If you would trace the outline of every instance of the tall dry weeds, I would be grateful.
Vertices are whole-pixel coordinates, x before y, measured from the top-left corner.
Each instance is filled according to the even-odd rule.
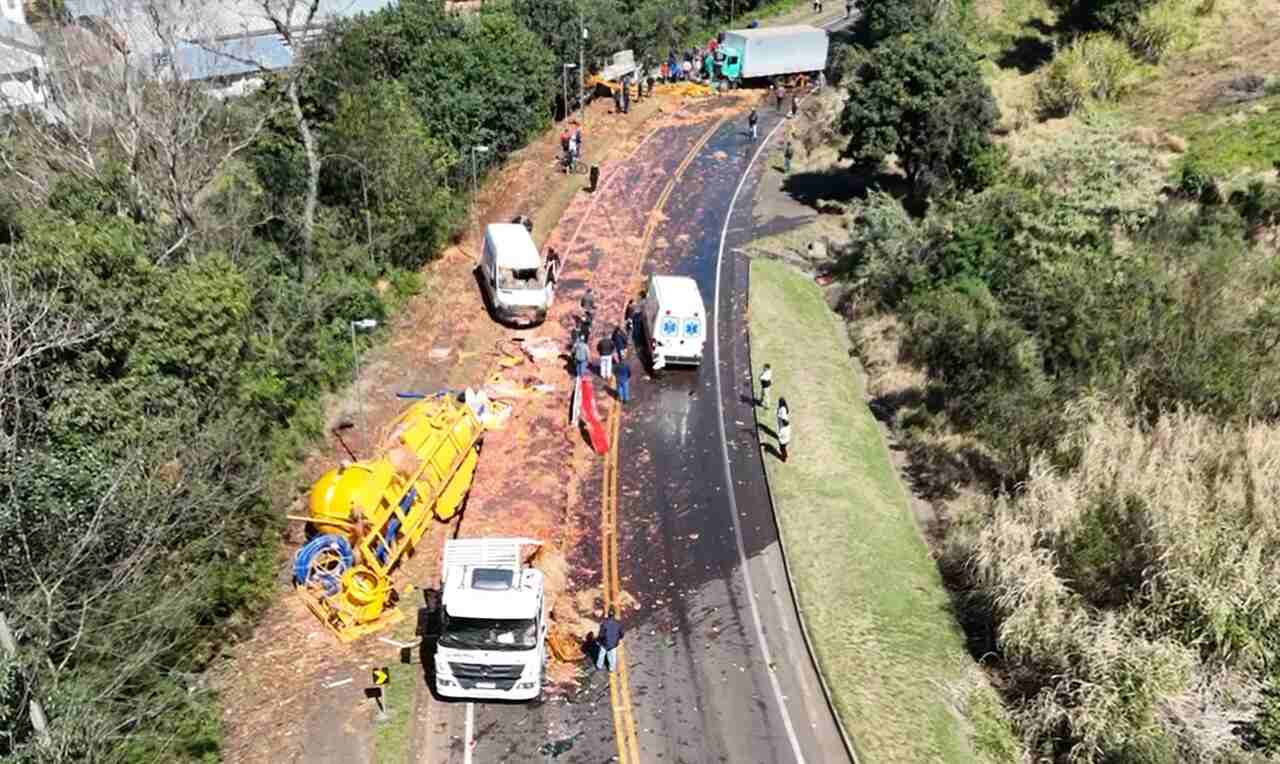
[[[1170,411],[1148,427],[1131,421],[1119,406],[1088,398],[1068,411],[1076,427],[1061,449],[1075,456],[1072,471],[1057,470],[1048,456],[1037,458],[1023,490],[1016,497],[970,498],[955,509],[956,531],[951,541],[967,557],[976,586],[994,606],[999,648],[1017,692],[1015,713],[1033,750],[1046,750],[1080,763],[1122,758],[1203,762],[1240,747],[1237,726],[1257,710],[1259,678],[1280,626],[1280,426],[1256,423],[1243,427],[1226,426],[1191,411]]]

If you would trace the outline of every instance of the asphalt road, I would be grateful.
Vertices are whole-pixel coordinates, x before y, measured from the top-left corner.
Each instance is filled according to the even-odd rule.
[[[754,425],[747,323],[748,264],[735,250],[752,238],[751,197],[770,154],[767,150],[753,165],[730,215],[730,204],[757,145],[748,141],[744,118],[722,123],[692,159],[672,189],[643,271],[693,276],[698,283],[718,333],[718,363],[710,337],[703,366],[695,370],[668,370],[656,379],[638,377],[620,429],[618,483],[618,535],[621,587],[640,604],[626,615],[630,713],[641,762],[836,762],[849,760],[800,634],[795,605],[787,586]],[[419,761],[467,762],[466,740],[474,740],[469,759],[475,762],[555,761],[592,763],[617,760],[618,746],[608,680],[603,673],[588,676],[574,692],[536,704],[432,704],[433,750],[420,752]],[[633,161],[674,168],[711,122],[665,127]],[[781,117],[764,108],[759,132],[762,140]],[[589,548],[580,563],[596,563]]]
[[[626,209],[598,210],[605,229],[637,221],[662,202],[664,217],[651,237],[654,247],[641,270],[696,278],[718,337],[708,338],[703,365],[696,370],[668,370],[655,380],[637,374],[619,436],[617,503],[620,586],[640,605],[625,616],[626,718],[619,724],[614,708],[619,700],[604,673],[587,675],[573,691],[530,704],[431,703],[427,716],[429,749],[417,751],[417,762],[475,763],[549,761],[589,764],[619,760],[618,730],[634,729],[635,746],[627,762],[841,762],[849,759],[800,632],[795,602],[790,594],[766,486],[752,407],[750,348],[747,335],[748,263],[736,250],[754,237],[750,202],[765,166],[782,160],[768,150],[751,162],[759,145],[748,140],[744,114],[706,135],[709,122],[696,120],[662,129],[616,172],[618,185],[635,191]],[[759,138],[763,141],[783,118],[770,107],[760,108]],[[585,543],[570,562],[585,567],[600,566],[600,551]],[[658,179],[681,172],[667,197],[660,196]],[[599,507],[600,497],[587,495],[586,504]]]
[[[637,386],[636,402],[628,406],[620,445],[621,551],[623,587],[644,604],[627,646],[642,761],[731,762],[837,762],[847,758],[803,641],[782,563],[752,413],[751,367],[746,320],[748,264],[735,250],[752,238],[751,198],[769,152],[755,162],[730,216],[730,203],[755,145],[746,139],[744,120],[724,124],[695,160],[667,204],[667,218],[655,237],[672,245],[653,254],[644,271],[692,276],[697,281],[719,332],[718,368],[710,339],[704,364],[697,370],[664,372],[660,379]],[[764,109],[759,135],[767,136],[779,117]],[[638,453],[649,457],[638,463],[628,459]]]

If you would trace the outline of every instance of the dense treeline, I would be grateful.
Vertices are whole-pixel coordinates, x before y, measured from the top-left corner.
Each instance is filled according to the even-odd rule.
[[[1275,247],[1280,185],[1274,177],[1229,190],[1191,162],[1170,175],[1150,150],[1128,141],[1123,128],[1101,117],[1084,120],[1068,135],[1023,147],[1012,159],[975,138],[950,146],[919,140],[905,150],[892,148],[899,135],[986,133],[992,122],[987,108],[934,108],[962,92],[983,103],[968,54],[956,46],[951,64],[917,54],[923,45],[940,52],[955,20],[924,30],[922,19],[944,19],[913,0],[868,0],[871,49],[843,54],[848,101],[843,122],[851,156],[879,160],[892,150],[912,185],[904,198],[876,191],[859,203],[849,225],[853,241],[846,265],[855,286],[855,317],[895,331],[862,334],[864,355],[881,365],[897,363],[922,371],[922,382],[886,391],[881,401],[912,449],[916,473],[935,496],[950,496],[941,559],[976,655],[996,670],[1009,710],[1034,757],[1073,762],[1259,762],[1280,751],[1280,610],[1280,541],[1276,499],[1280,492],[1275,451],[1280,399],[1280,257]],[[867,127],[866,116],[885,113],[885,82],[921,101],[895,129]],[[1093,3],[1096,24],[1112,24],[1110,12],[1140,14],[1142,2]],[[919,184],[910,162],[952,182]]]
[[[560,61],[577,48],[571,3],[495,3],[468,17],[448,14],[439,0],[404,0],[391,9],[343,25],[309,48],[302,64],[248,97],[220,102],[193,83],[141,83],[136,72],[113,66],[87,71],[64,61],[56,97],[66,119],[53,124],[23,113],[9,117],[0,141],[0,578],[0,607],[17,635],[17,660],[0,653],[0,758],[11,761],[101,761],[217,758],[218,715],[202,674],[225,641],[245,631],[271,591],[279,545],[279,507],[292,490],[289,467],[323,424],[318,398],[350,377],[349,321],[384,317],[418,288],[418,269],[438,254],[464,220],[472,145],[491,146],[490,162],[516,150],[548,125],[557,107]],[[715,1],[670,9],[655,1],[624,6],[583,2],[592,28],[588,62],[629,43],[655,53],[713,25],[725,12]],[[39,698],[50,720],[51,740],[38,746],[27,710],[31,698]]]

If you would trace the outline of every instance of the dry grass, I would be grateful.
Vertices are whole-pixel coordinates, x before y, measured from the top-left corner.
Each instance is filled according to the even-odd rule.
[[[970,559],[980,586],[991,598],[998,616],[1000,645],[1011,676],[1033,690],[1017,710],[1024,732],[1035,742],[1056,741],[1076,761],[1099,761],[1102,756],[1173,750],[1181,760],[1206,760],[1240,746],[1234,727],[1257,716],[1257,682],[1248,676],[1259,669],[1264,641],[1280,621],[1280,426],[1257,424],[1241,430],[1186,411],[1170,412],[1149,428],[1130,422],[1119,408],[1088,399],[1071,407],[1076,431],[1062,449],[1075,453],[1079,467],[1067,473],[1054,469],[1047,457],[1037,461],[1021,495],[1016,498],[971,498],[954,508],[958,529],[950,541],[961,557]]]
[[[768,456],[767,467],[786,548],[792,564],[802,613],[841,717],[869,761],[935,762],[1011,761],[1017,747],[1002,719],[997,701],[965,652],[963,638],[951,616],[949,597],[907,506],[907,497],[896,475],[876,422],[862,399],[862,377],[849,361],[843,331],[814,282],[778,262],[758,261],[752,264],[750,319],[753,357],[758,364],[768,359],[775,369],[776,390],[792,404],[794,435],[792,459],[785,465]]]

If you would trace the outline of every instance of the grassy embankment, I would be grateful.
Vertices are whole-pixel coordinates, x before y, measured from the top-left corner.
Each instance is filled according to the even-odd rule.
[[[776,388],[792,407],[794,436],[791,460],[785,465],[766,455],[767,470],[803,616],[839,714],[858,747],[869,761],[958,762],[1013,760],[1018,747],[998,714],[998,702],[964,649],[964,640],[951,614],[948,595],[913,518],[878,426],[863,399],[862,373],[850,361],[844,332],[814,282],[780,263],[759,260],[752,265],[750,323],[753,358],[758,365],[766,359],[775,367]],[[771,411],[763,423],[773,427]]]

